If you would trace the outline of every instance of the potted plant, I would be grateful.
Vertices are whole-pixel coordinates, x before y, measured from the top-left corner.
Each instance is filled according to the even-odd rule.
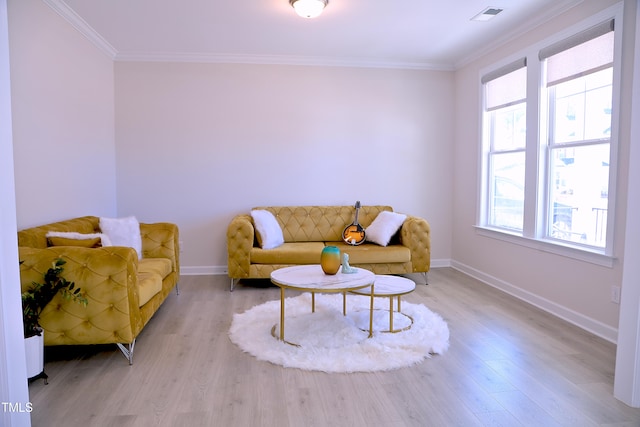
[[[75,287],[74,283],[67,280],[61,275],[64,270],[62,266],[66,263],[61,257],[52,262],[52,267],[48,269],[43,278],[43,283],[32,282],[31,287],[22,293],[22,302],[25,346],[27,357],[27,374],[28,378],[40,377],[47,378],[43,371],[44,360],[43,356],[44,348],[43,330],[39,323],[41,313],[45,306],[59,293],[66,299],[72,300],[86,307],[89,302],[80,287]]]

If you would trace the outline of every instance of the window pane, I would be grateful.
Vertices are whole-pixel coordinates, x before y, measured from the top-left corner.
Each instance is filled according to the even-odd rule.
[[[559,144],[573,141],[584,140],[584,91],[577,93],[557,98],[555,106],[555,127],[554,142]]]
[[[589,91],[586,94],[585,121],[585,139],[606,139],[610,138],[611,126],[611,107],[612,93],[611,84],[609,86]]]
[[[551,149],[550,175],[551,179],[548,218],[548,233],[551,237],[567,241],[581,243],[601,247],[605,247],[606,239],[609,173],[609,143],[569,148]]]
[[[493,145],[493,149],[498,151],[503,150],[520,149],[525,147],[526,139],[526,104],[522,103],[510,107],[499,109],[494,112],[493,132],[494,136],[492,139]]]
[[[612,93],[612,69],[610,68],[599,72],[560,84],[549,91],[551,97],[550,105],[554,105],[555,97],[555,106],[553,142],[557,144],[586,140],[606,139],[610,137]]]
[[[525,164],[525,152],[512,153],[494,154],[491,157],[492,169],[492,175],[490,199],[489,225],[513,230],[522,231],[523,227],[524,192]]]

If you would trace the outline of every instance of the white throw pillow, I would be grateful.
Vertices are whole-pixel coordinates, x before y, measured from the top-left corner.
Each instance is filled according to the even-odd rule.
[[[252,210],[251,213],[257,233],[258,242],[262,249],[270,249],[278,247],[284,243],[284,239],[282,230],[274,215],[270,212],[266,210]]]
[[[120,218],[100,218],[100,228],[102,232],[108,236],[112,246],[120,246],[133,247],[136,251],[140,260],[142,257],[142,243],[141,239],[140,226],[138,220],[133,216]]]
[[[382,246],[387,246],[394,235],[402,225],[406,218],[406,215],[388,211],[381,211],[371,225],[365,229],[366,240]]]
[[[105,247],[106,246],[112,246],[110,241],[107,235],[102,233],[88,233],[90,234],[75,232],[64,232],[50,231],[45,235],[51,242],[52,246],[68,245],[66,241],[78,241],[78,246],[85,246],[82,242],[96,239],[100,241],[99,246]],[[56,238],[60,238],[60,241],[56,241]]]

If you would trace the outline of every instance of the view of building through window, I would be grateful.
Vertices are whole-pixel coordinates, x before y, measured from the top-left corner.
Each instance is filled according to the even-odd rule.
[[[549,197],[549,236],[556,238],[601,247],[605,247],[607,216],[609,177],[612,88],[612,68],[607,69],[554,86],[549,91],[549,103],[553,114],[550,126],[552,137],[550,144],[550,176],[552,180]]]
[[[491,197],[490,222],[494,226],[508,229],[522,231],[523,227],[525,173],[525,149],[526,126],[525,118],[526,112],[525,104],[521,104],[495,111],[494,132],[494,148],[496,152],[491,157],[492,181],[493,181]]]

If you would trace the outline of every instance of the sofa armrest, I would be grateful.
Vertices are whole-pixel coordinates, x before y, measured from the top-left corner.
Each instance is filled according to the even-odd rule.
[[[411,259],[413,272],[428,272],[430,268],[430,226],[426,220],[415,216],[407,216],[400,231],[400,239],[402,244],[410,249],[411,253]]]
[[[244,278],[249,277],[250,271],[250,252],[254,242],[254,226],[250,215],[243,214],[233,218],[228,227],[227,232],[228,270],[229,277],[234,278]]]
[[[166,258],[171,260],[173,271],[179,275],[180,269],[179,257],[180,253],[179,244],[179,231],[176,224],[163,222],[149,224],[143,223],[140,224],[142,243],[142,248],[143,258]]]
[[[22,290],[29,288],[33,282],[42,283],[44,274],[52,265],[57,258],[65,259],[62,276],[80,287],[86,296],[89,304],[85,307],[58,294],[42,311],[40,319],[41,326],[45,329],[45,345],[56,345],[127,343],[132,342],[144,325],[138,306],[139,299],[137,281],[138,256],[134,248],[120,247],[86,248],[58,246],[46,248],[19,247],[19,259],[23,262],[20,267]]]

